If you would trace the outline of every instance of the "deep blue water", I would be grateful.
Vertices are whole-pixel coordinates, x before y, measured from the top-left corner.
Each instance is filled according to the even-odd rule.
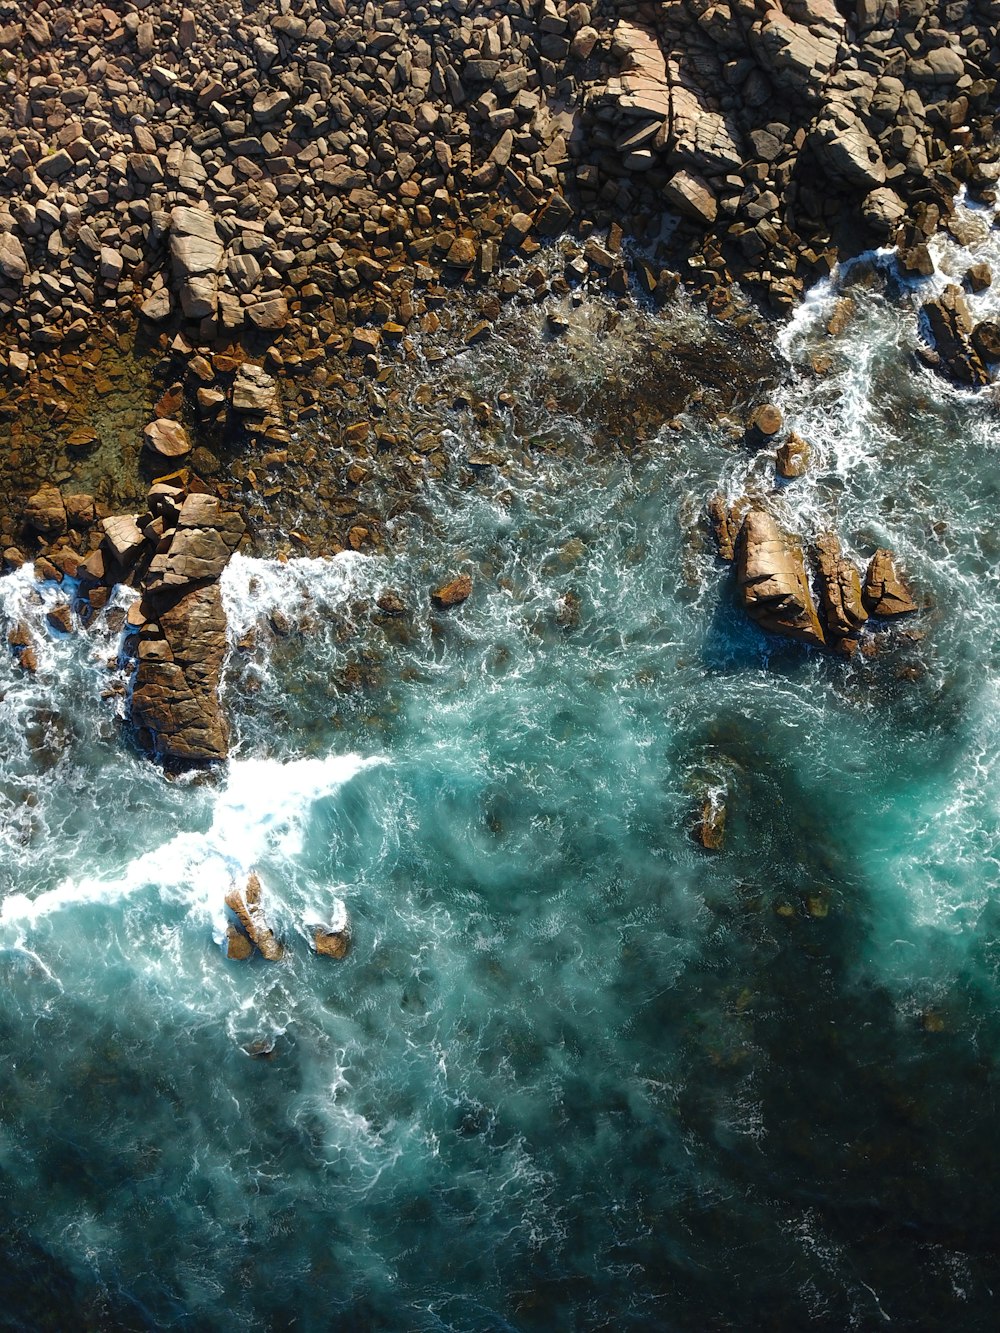
[[[810,476],[776,492],[770,455],[748,456],[734,424],[693,412],[623,451],[600,445],[587,414],[546,407],[548,380],[627,374],[628,349],[579,324],[568,343],[469,352],[469,374],[485,392],[513,391],[536,415],[489,444],[509,461],[465,485],[460,459],[481,445],[467,416],[454,429],[455,474],[433,486],[424,516],[398,520],[389,554],[284,563],[236,558],[224,578],[234,647],[224,689],[237,737],[232,761],[214,780],[169,782],[131,749],[106,688],[110,633],[46,638],[27,574],[0,583],[3,613],[38,626],[42,670],[31,679],[0,663],[0,1053],[0,1221],[5,1231],[1,1321],[10,1328],[507,1330],[993,1329],[997,1243],[998,859],[998,417],[990,397],[960,394],[915,365],[911,296],[855,284],[856,319],[836,340],[822,332],[835,294],[818,292],[781,337],[789,368],[777,400],[815,452]],[[896,548],[926,609],[904,624],[877,628],[878,654],[847,663],[772,640],[744,620],[698,515],[720,484],[735,496],[748,485],[804,536],[833,524],[860,560],[880,544]],[[288,954],[280,965],[224,959],[222,895],[255,866]],[[307,942],[341,899],[352,915],[354,949],[342,963],[315,957]],[[727,799],[726,845],[710,856],[689,835],[708,789]],[[431,612],[427,590],[461,570],[475,579],[471,600],[447,614]],[[412,610],[399,622],[378,618],[373,598],[393,587]],[[266,628],[273,609],[300,628],[284,637]],[[579,623],[563,624],[566,593],[579,598]]]

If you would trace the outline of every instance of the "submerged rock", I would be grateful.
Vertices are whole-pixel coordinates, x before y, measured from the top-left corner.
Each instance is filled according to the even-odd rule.
[[[284,949],[267,922],[261,907],[261,886],[257,874],[251,871],[244,891],[234,888],[225,895],[225,904],[234,913],[248,940],[267,961],[278,961],[283,957]],[[229,950],[233,949],[232,930],[231,926],[227,938]],[[229,957],[249,957],[245,952],[234,954],[230,952]],[[240,950],[244,947],[237,945]]]
[[[463,574],[432,591],[431,598],[438,607],[445,608],[460,604],[466,600],[471,594],[473,585],[471,577],[467,574]]]
[[[824,533],[816,540],[813,549],[820,595],[820,604],[829,642],[843,651],[849,643],[853,652],[853,638],[868,619],[868,613],[863,603],[860,573],[853,563],[843,555],[839,538],[834,533]]]
[[[897,571],[893,551],[880,547],[872,557],[867,570],[862,594],[864,605],[872,616],[891,616],[910,613],[918,609],[907,586]]]
[[[811,593],[802,551],[795,539],[781,530],[773,518],[762,510],[751,510],[744,518],[736,545],[737,582],[745,610],[763,629],[818,646],[825,645],[825,638]]]

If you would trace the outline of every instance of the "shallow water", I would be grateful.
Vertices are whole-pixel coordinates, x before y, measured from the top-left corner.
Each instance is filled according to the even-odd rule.
[[[7,1235],[3,1289],[9,1327],[84,1328],[477,1329],[993,1328],[997,1084],[998,628],[996,409],[915,366],[914,292],[897,289],[855,287],[856,321],[836,340],[822,332],[836,293],[818,290],[781,338],[790,367],[777,401],[815,451],[811,473],[772,497],[788,523],[807,536],[832,524],[861,559],[882,543],[898,550],[926,609],[905,624],[878,628],[879,654],[847,663],[772,640],[743,619],[701,527],[701,504],[716,488],[774,490],[771,457],[749,455],[733,428],[695,411],[620,450],[597,431],[589,386],[628,361],[605,331],[575,334],[576,400],[561,407],[568,355],[538,334],[517,348],[469,352],[466,372],[484,393],[513,392],[525,410],[483,442],[468,423],[455,429],[453,477],[436,485],[423,514],[398,519],[385,555],[281,562],[235,558],[223,579],[233,646],[224,687],[236,734],[233,761],[212,780],[170,782],[132,750],[105,667],[119,647],[111,631],[48,638],[26,574],[0,582],[4,614],[37,627],[42,669],[33,680],[0,663],[0,968],[0,1212]],[[255,866],[287,955],[279,965],[225,961],[223,893]],[[353,952],[341,963],[313,956],[308,940],[341,899],[354,920]],[[729,811],[723,852],[701,853],[689,831],[707,789],[725,794]],[[427,590],[462,570],[475,579],[471,600],[448,613],[431,612]],[[392,587],[411,610],[397,621],[378,615],[374,598]],[[467,472],[460,460],[488,445],[507,465]],[[805,365],[818,349],[832,359],[822,376]]]

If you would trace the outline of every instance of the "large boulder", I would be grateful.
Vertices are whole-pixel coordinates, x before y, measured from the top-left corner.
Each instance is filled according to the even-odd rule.
[[[750,510],[743,519],[736,546],[736,563],[737,583],[745,610],[763,629],[818,646],[825,645],[825,638],[812,596],[801,546],[788,534],[783,531],[769,514],[760,510]]]
[[[49,539],[63,535],[67,530],[68,521],[64,501],[58,488],[50,483],[42,486],[28,498],[24,510],[24,519],[27,526],[40,535]]]
[[[854,564],[843,555],[839,538],[834,533],[826,533],[818,537],[812,549],[816,566],[820,603],[828,641],[839,645],[852,641],[869,616],[863,603],[860,573]]]
[[[989,375],[973,339],[973,323],[966,301],[957,285],[948,285],[940,296],[925,303],[920,310],[927,319],[934,346],[943,368],[959,383],[978,388],[989,382]]]
[[[280,411],[280,402],[276,380],[260,367],[246,362],[238,370],[234,380],[232,394],[232,405],[234,412],[244,415],[278,415]]]
[[[145,445],[150,451],[162,457],[170,459],[180,457],[191,452],[192,444],[182,423],[170,418],[162,418],[148,424],[144,430]]]
[[[862,596],[864,604],[870,614],[880,616],[891,616],[913,612],[918,609],[906,584],[897,570],[893,552],[885,548],[878,548],[872,558],[867,569]]]
[[[224,248],[211,215],[205,211],[187,206],[178,206],[172,210],[170,220],[170,252],[175,278],[185,279],[193,276],[218,273],[222,266]]]

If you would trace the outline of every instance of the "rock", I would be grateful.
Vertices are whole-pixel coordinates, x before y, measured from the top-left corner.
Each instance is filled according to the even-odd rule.
[[[1000,361],[1000,323],[990,320],[985,320],[976,325],[971,336],[974,347],[984,363],[992,363]]]
[[[134,515],[116,515],[101,520],[100,526],[102,530],[104,545],[118,563],[127,568],[134,564],[142,550],[145,540]]]
[[[773,437],[781,429],[783,422],[782,414],[776,406],[770,403],[765,403],[756,409],[753,413],[748,424],[749,431],[765,438]]]
[[[191,588],[161,612],[142,631],[132,695],[132,720],[136,727],[149,734],[152,751],[158,758],[188,764],[224,760],[228,751],[228,731],[217,692],[226,651],[226,620],[218,582]]]
[[[473,586],[471,577],[467,574],[463,574],[431,592],[432,601],[440,608],[448,608],[464,602],[471,594]]]
[[[714,792],[706,796],[702,803],[699,816],[693,828],[693,835],[697,844],[706,850],[717,851],[722,849],[724,842],[727,813],[727,807],[724,799],[718,794]]]
[[[709,225],[715,221],[718,211],[717,201],[710,187],[703,178],[685,170],[680,170],[663,186],[663,194],[668,204],[683,216],[703,224]]]
[[[862,202],[862,215],[870,227],[883,239],[890,237],[905,215],[906,207],[903,201],[895,191],[885,186],[880,186],[869,193]]]
[[[860,574],[854,564],[843,555],[840,541],[834,533],[826,533],[817,538],[813,549],[820,595],[820,606],[829,641],[852,639],[868,619],[868,613],[863,603]]]
[[[2,232],[0,236],[0,271],[7,278],[16,283],[20,283],[26,276],[28,272],[28,265],[25,253],[21,242],[10,233]]]
[[[226,949],[227,957],[234,960],[244,961],[250,958],[254,951],[254,945],[247,935],[236,925],[230,924],[227,930],[226,943]]]
[[[472,268],[475,264],[478,256],[478,246],[473,238],[466,236],[458,236],[452,243],[447,252],[445,261],[449,266],[464,269]]]
[[[893,551],[879,547],[868,565],[862,594],[864,606],[871,615],[882,616],[891,616],[910,613],[918,609],[905,583],[897,571]]]
[[[989,375],[972,340],[973,326],[968,307],[957,285],[948,285],[940,296],[925,303],[920,310],[928,322],[935,349],[948,373],[960,383],[977,388],[989,382]]]
[[[733,562],[736,542],[746,507],[746,501],[740,501],[735,505],[731,505],[727,498],[720,492],[711,497],[707,505],[707,512],[716,542],[719,556],[726,562]]]
[[[780,476],[786,479],[798,479],[806,473],[811,453],[809,444],[793,431],[776,451],[776,467]]]
[[[49,484],[42,486],[28,498],[24,511],[24,520],[27,526],[40,535],[49,539],[63,535],[67,530],[68,522],[63,498],[58,488]]]
[[[186,431],[180,423],[170,418],[162,418],[149,423],[144,430],[145,446],[154,453],[166,458],[178,458],[190,453],[192,446]]]
[[[234,411],[241,414],[280,414],[280,401],[278,395],[277,381],[260,367],[249,363],[243,363],[237,372],[233,385],[232,406]]]
[[[169,289],[161,287],[150,295],[140,306],[140,312],[144,318],[154,323],[161,322],[169,317],[172,307],[172,301]]]
[[[965,274],[965,284],[972,293],[978,293],[988,289],[992,283],[992,273],[989,265],[983,261],[971,265]]]
[[[770,515],[760,510],[750,510],[744,518],[736,544],[736,563],[737,583],[745,610],[763,629],[818,646],[824,646],[825,639],[810,589],[802,549],[790,536],[781,530]]]
[[[407,613],[407,606],[397,592],[386,590],[377,598],[377,606],[383,614],[391,616],[401,616]]]
[[[237,511],[225,508],[215,495],[192,493],[183,502],[176,523],[176,527],[166,552],[159,551],[150,563],[146,584],[147,589],[155,592],[218,579],[241,540],[245,530],[243,520]]]
[[[170,251],[175,277],[185,279],[192,276],[218,273],[222,266],[224,248],[220,239],[212,216],[205,211],[186,206],[178,206],[173,209],[170,216]]]
[[[62,633],[69,634],[73,632],[75,628],[71,608],[68,602],[58,602],[46,613],[46,622],[52,629]]]
[[[283,956],[284,948],[267,923],[261,907],[261,885],[256,873],[250,873],[244,892],[234,887],[225,895],[225,904],[235,914],[240,925],[250,941],[267,961],[279,961]]]

